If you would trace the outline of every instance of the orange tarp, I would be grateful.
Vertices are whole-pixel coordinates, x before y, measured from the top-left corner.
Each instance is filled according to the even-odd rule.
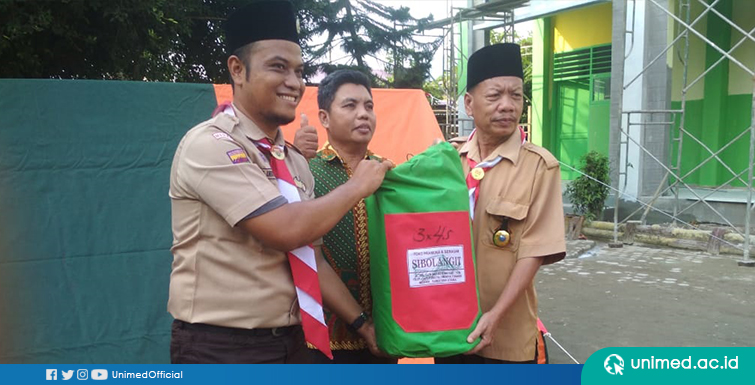
[[[397,164],[404,162],[410,157],[423,151],[433,143],[434,139],[443,139],[440,128],[423,91],[415,89],[372,89],[377,121],[377,128],[369,148],[378,155],[389,158]],[[317,87],[306,87],[306,91],[298,108],[296,121],[281,128],[287,141],[293,142],[295,132],[300,126],[300,113],[306,114],[310,123],[318,130],[319,144],[323,145],[327,138],[327,134],[324,128],[319,124],[317,101]],[[232,90],[230,85],[215,85],[215,92],[218,103],[232,100]]]

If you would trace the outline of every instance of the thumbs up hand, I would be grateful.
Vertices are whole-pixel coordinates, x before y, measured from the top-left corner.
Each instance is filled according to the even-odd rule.
[[[295,134],[294,145],[308,160],[315,157],[318,147],[318,136],[317,131],[314,127],[310,125],[307,117],[305,114],[301,114],[301,127]]]

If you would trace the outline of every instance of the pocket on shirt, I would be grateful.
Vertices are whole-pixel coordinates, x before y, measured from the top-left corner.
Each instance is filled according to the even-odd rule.
[[[486,211],[485,222],[483,228],[484,233],[480,234],[482,243],[492,247],[498,248],[493,242],[493,237],[495,233],[501,226],[506,217],[508,220],[508,229],[511,239],[508,245],[499,248],[514,252],[518,249],[520,239],[524,223],[527,217],[529,209],[529,205],[524,205],[509,201],[500,198],[496,198],[488,203],[486,207]]]

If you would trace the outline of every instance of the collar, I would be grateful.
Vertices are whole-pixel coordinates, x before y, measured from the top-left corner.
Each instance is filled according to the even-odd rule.
[[[321,148],[317,153],[316,156],[328,162],[331,162],[336,160],[343,165],[344,163],[342,159],[335,148],[328,142],[327,140]],[[380,160],[381,158],[368,149],[365,156],[365,159],[369,159]]]
[[[237,108],[234,103],[232,104],[235,114],[239,121],[239,128],[243,134],[253,141],[258,141],[268,137],[255,123],[238,108]],[[275,145],[285,146],[285,142],[279,126],[276,131],[276,135],[273,141]]]
[[[466,155],[466,157],[478,163],[494,159],[499,156],[507,159],[512,162],[515,167],[518,160],[520,149],[522,144],[519,136],[516,131],[506,141],[502,143],[485,159],[480,159],[480,153],[478,140],[478,135],[473,134],[469,140],[463,145],[459,151],[460,155]]]

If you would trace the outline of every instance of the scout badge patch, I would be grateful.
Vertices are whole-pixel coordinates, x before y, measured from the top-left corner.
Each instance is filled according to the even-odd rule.
[[[245,163],[249,163],[250,161],[247,156],[243,149],[235,149],[230,151],[226,153],[229,158],[233,164]]]

